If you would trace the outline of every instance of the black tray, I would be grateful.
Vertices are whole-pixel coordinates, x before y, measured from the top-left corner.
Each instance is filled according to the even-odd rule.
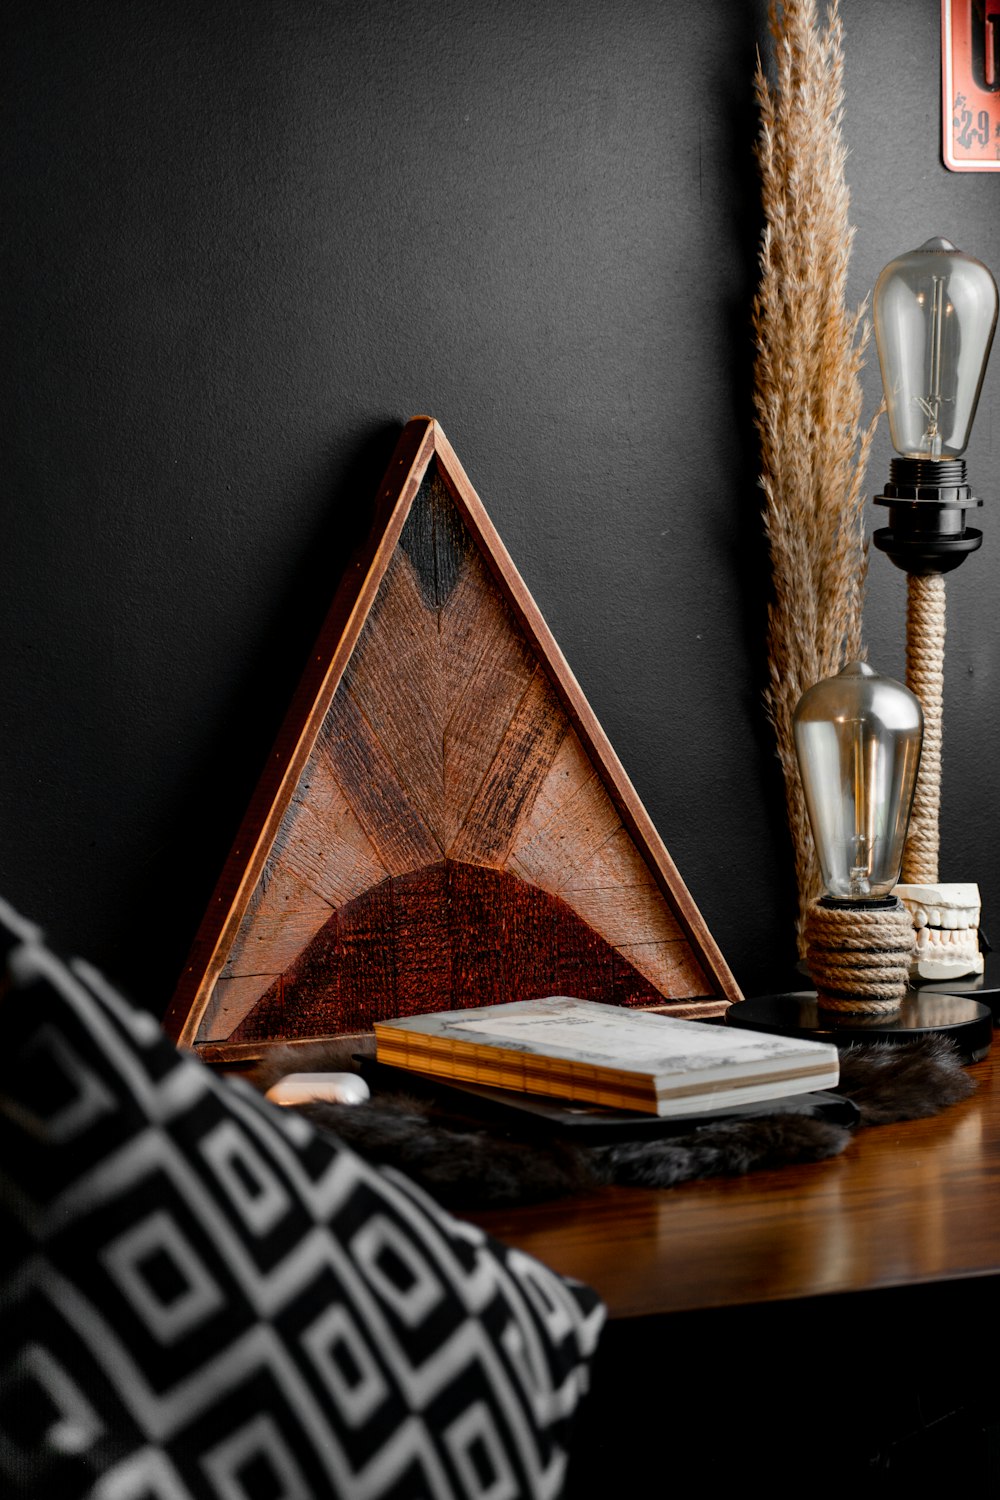
[[[851,1099],[829,1090],[790,1095],[750,1105],[723,1107],[705,1113],[667,1118],[641,1112],[601,1108],[490,1087],[431,1078],[360,1055],[354,1058],[373,1095],[391,1093],[430,1099],[443,1113],[490,1119],[512,1131],[537,1137],[564,1134],[587,1144],[610,1143],[621,1140],[687,1135],[705,1126],[790,1113],[824,1119],[850,1128],[858,1124],[859,1110]]]

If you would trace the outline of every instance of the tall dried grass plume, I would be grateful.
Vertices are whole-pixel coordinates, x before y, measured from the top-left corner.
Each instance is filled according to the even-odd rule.
[[[754,85],[760,120],[756,150],[762,184],[764,224],[760,250],[760,280],[752,311],[755,343],[755,417],[759,436],[765,529],[771,558],[772,594],[768,612],[769,681],[764,695],[783,771],[799,901],[798,946],[803,955],[802,922],[807,905],[822,889],[794,748],[791,717],[804,690],[835,673],[849,660],[865,658],[862,623],[868,552],[864,523],[864,478],[881,406],[865,426],[860,374],[871,337],[867,300],[851,311],[845,300],[853,235],[845,170],[843,28],[835,0],[820,21],[815,0],[770,0],[769,29],[772,42],[771,78],[759,56]]]

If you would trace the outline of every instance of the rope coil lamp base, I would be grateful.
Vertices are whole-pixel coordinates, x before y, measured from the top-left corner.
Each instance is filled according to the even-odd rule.
[[[816,989],[755,997],[729,1007],[727,1025],[851,1046],[876,1039],[893,1046],[931,1035],[949,1038],[966,1062],[986,1057],[993,1039],[993,1018],[989,1007],[965,995],[922,993],[909,982],[916,937],[913,916],[892,889],[898,884],[924,726],[919,699],[909,688],[880,676],[865,662],[851,662],[834,677],[815,684],[802,695],[794,716],[795,745],[825,893],[806,907],[802,931],[805,966]]]
[[[805,917],[806,964],[817,993],[819,1008],[841,1014],[888,1015],[899,1009],[907,991],[914,940],[912,916],[896,897],[881,900],[851,903],[822,898],[810,904]]]

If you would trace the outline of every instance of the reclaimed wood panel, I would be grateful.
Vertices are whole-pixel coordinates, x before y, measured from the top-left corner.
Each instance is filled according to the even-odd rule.
[[[375,527],[344,578],[196,940],[164,1024],[179,1041],[218,1061],[243,1059],[278,1043],[369,1034],[377,1018],[557,993],[690,1015],[717,1015],[741,995],[723,957],[439,425],[416,417],[404,431],[379,496]]]

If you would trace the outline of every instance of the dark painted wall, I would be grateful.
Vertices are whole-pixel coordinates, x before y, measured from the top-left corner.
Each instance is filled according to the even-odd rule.
[[[751,83],[756,46],[767,43],[763,2],[551,0],[181,3],[59,5],[37,1],[7,9],[3,102],[4,477],[1,609],[0,890],[65,944],[105,964],[151,1008],[162,1012],[314,635],[403,421],[418,411],[440,419],[747,994],[768,988],[794,964],[793,889],[781,787],[762,705],[767,565],[759,517],[748,324],[760,221]],[[946,172],[940,158],[939,7],[935,0],[845,0],[854,301],[864,297],[885,261],[938,232],[1000,268],[999,179]],[[969,456],[986,542],[949,585],[942,878],[980,882],[987,926],[1000,926],[998,613],[1000,360],[993,360]],[[866,619],[874,665],[902,676],[905,577],[875,553]],[[868,489],[887,477],[890,448],[881,434]],[[866,376],[870,410],[881,395],[874,358]]]

